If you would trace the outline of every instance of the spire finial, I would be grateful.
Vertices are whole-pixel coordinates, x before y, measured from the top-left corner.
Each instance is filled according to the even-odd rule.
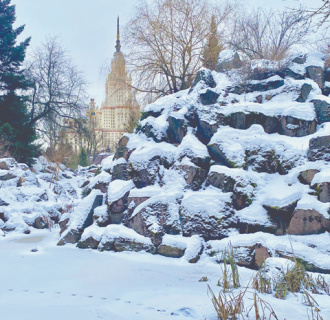
[[[116,52],[120,52],[121,45],[120,44],[120,39],[119,24],[119,15],[117,18],[117,39],[115,49],[116,47]]]

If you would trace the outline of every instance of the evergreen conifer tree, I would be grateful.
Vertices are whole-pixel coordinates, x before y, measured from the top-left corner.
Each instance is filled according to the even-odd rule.
[[[203,66],[211,70],[214,70],[217,64],[220,51],[223,49],[223,45],[219,42],[219,35],[218,35],[216,19],[215,15],[213,15],[211,19],[209,36],[207,42],[206,47],[204,48],[202,61],[203,59]]]
[[[15,6],[10,4],[11,0],[0,0],[0,134],[8,139],[10,143],[9,153],[19,161],[31,164],[33,160],[32,158],[38,153],[38,146],[32,144],[36,138],[35,129],[30,123],[27,107],[27,96],[22,95],[30,86],[23,73],[22,66],[25,57],[25,53],[31,39],[29,38],[19,44],[16,44],[16,39],[24,29],[24,25],[14,29],[13,25],[16,19],[15,12]]]
[[[86,150],[82,147],[81,148],[79,155],[79,165],[85,167],[89,165],[88,158]]]

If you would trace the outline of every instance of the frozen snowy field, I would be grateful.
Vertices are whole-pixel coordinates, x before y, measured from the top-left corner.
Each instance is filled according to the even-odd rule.
[[[221,267],[205,258],[196,264],[190,264],[184,260],[168,258],[141,253],[130,253],[98,252],[94,250],[81,250],[69,245],[62,247],[56,247],[57,230],[51,233],[47,231],[35,231],[30,235],[17,235],[12,234],[0,239],[0,320],[83,320],[106,319],[116,320],[125,319],[149,320],[162,319],[185,319],[216,320],[217,318],[210,299],[207,294],[207,284],[210,284],[216,294],[221,290],[216,284],[220,277]],[[270,302],[280,320],[308,320],[307,309],[301,302],[301,297],[289,294],[285,301],[276,299],[270,295],[261,295],[264,299]],[[325,295],[313,295],[318,303],[324,320],[330,319],[330,297]],[[254,272],[244,268],[239,269],[242,284],[246,284]],[[200,277],[208,277],[209,282],[199,282]],[[248,299],[245,303],[246,307],[253,302]],[[251,312],[249,319],[256,319]]]

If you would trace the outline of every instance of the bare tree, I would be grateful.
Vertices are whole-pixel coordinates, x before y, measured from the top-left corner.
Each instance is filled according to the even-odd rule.
[[[294,12],[290,10],[282,12],[267,11],[260,8],[253,11],[248,15],[245,11],[234,20],[233,26],[232,37],[230,41],[231,46],[245,54],[251,59],[262,58],[273,60],[281,60],[286,56],[295,45],[302,43],[310,32],[310,23],[308,15],[302,11],[296,11]]]
[[[132,133],[133,131],[136,127],[141,117],[141,113],[138,109],[134,108],[130,108],[126,121],[124,124],[124,130],[129,133]]]
[[[215,14],[217,26],[231,11],[231,6],[223,5],[221,10],[217,7],[212,7],[207,0],[156,0],[151,4],[146,1],[140,3],[133,16],[128,23],[125,31],[125,44],[129,51],[127,57],[128,66],[133,73],[136,86],[140,92],[152,93],[156,97],[169,94],[188,88],[197,71],[202,65],[201,56],[210,32],[210,24],[212,14]]]
[[[42,45],[35,50],[27,70],[28,77],[33,84],[30,100],[30,123],[36,125],[39,132],[48,135],[51,144],[57,144],[55,140],[58,134],[59,129],[63,127],[63,118],[75,119],[79,119],[85,110],[86,102],[86,82],[82,74],[74,65],[59,42],[57,38],[53,37],[49,37]]]
[[[82,143],[85,147],[88,156],[92,156],[93,158],[94,159],[98,153],[102,148],[104,144],[104,135],[103,131],[99,129],[96,122],[94,118],[90,117],[87,117],[83,125],[81,132],[80,138]]]
[[[317,17],[321,20],[317,21],[319,26],[326,25],[327,30],[330,26],[329,22],[330,12],[330,0],[322,0],[323,4],[318,8],[317,8],[310,10],[306,10],[310,15],[311,18],[316,17]]]

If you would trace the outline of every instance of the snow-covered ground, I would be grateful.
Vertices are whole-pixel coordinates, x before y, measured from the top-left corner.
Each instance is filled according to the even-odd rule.
[[[217,317],[210,298],[207,293],[207,283],[217,295],[221,288],[216,285],[221,275],[221,267],[204,256],[197,264],[190,264],[183,259],[166,258],[145,253],[123,252],[125,253],[101,252],[93,250],[79,250],[73,246],[57,247],[58,229],[52,232],[34,230],[30,235],[12,234],[0,239],[0,320],[82,320],[107,319],[116,320],[125,319],[129,320],[181,319],[217,320]],[[302,296],[289,294],[286,300],[279,300],[270,295],[259,294],[263,299],[270,302],[279,319],[296,320],[308,319],[307,307],[302,304]],[[314,295],[324,320],[330,319],[330,298],[326,295]],[[244,268],[238,268],[242,285],[246,285],[255,272]],[[245,304],[247,310],[253,302],[250,298],[254,291],[249,288]],[[203,277],[208,277],[208,282],[198,282]],[[254,313],[251,312],[248,319],[255,319]],[[326,276],[329,282],[330,277]]]

